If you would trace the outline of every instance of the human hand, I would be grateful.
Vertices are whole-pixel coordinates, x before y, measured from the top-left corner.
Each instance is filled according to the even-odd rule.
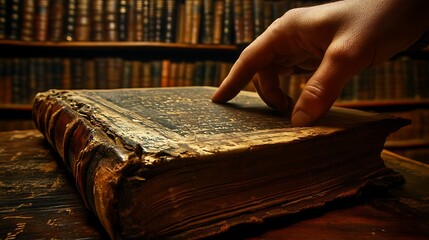
[[[219,88],[212,97],[213,102],[225,102],[235,97],[256,73],[258,77],[254,84],[256,90],[265,103],[282,113],[290,112],[293,106],[291,121],[294,126],[304,126],[311,125],[328,111],[340,94],[345,83],[354,75],[365,68],[374,66],[386,60],[411,46],[423,33],[429,29],[429,0],[346,0],[305,8],[294,9],[289,11],[270,25],[264,33],[256,39],[244,50]],[[279,86],[279,76],[293,73],[298,69],[314,72],[304,88],[295,105],[283,93]]]

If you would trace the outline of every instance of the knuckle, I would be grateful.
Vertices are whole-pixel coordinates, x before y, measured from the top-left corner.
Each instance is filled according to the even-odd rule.
[[[315,101],[317,101],[317,102],[325,100],[324,88],[322,84],[321,85],[318,81],[314,81],[311,85],[309,84],[306,85],[302,91],[303,91],[304,95],[305,93]]]

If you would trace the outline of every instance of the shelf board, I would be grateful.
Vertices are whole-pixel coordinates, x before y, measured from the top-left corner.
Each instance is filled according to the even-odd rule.
[[[133,48],[168,49],[203,50],[222,50],[235,51],[239,50],[239,47],[235,45],[209,44],[194,44],[178,43],[174,43],[152,42],[128,41],[118,42],[120,41],[110,42],[80,41],[73,41],[69,42],[63,41],[58,42],[44,41],[30,41],[8,40],[0,40],[0,45],[7,46],[32,47],[59,48],[126,48]]]
[[[364,108],[385,107],[392,107],[411,106],[415,107],[416,106],[429,106],[429,99],[400,99],[398,100],[366,100],[344,101],[339,101],[334,104],[336,106],[350,108]]]

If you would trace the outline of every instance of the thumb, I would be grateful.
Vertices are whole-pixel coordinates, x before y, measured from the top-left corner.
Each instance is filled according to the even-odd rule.
[[[296,103],[292,113],[291,121],[293,126],[307,126],[312,124],[319,119],[326,113],[327,113],[339,95],[346,82],[355,74],[360,70],[363,69],[362,64],[356,64],[357,57],[355,58],[345,51],[336,51],[332,52],[327,51],[320,65],[311,78],[309,79]]]

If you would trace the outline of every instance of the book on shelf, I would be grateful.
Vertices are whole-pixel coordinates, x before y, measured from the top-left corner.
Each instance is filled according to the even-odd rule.
[[[33,0],[25,0],[23,1],[22,2],[22,21],[20,30],[21,32],[21,39],[24,41],[33,41],[34,39],[34,31],[35,11],[35,1]]]
[[[6,0],[0,0],[0,40],[5,39],[6,39],[8,35],[7,32],[7,18],[8,20],[7,11],[7,4]]]
[[[55,0],[50,2],[49,11],[49,40],[54,41],[52,42],[64,41],[65,39],[64,35],[65,23],[66,20],[64,18],[66,15],[66,1],[64,0]],[[82,19],[77,20],[78,23],[83,21],[83,17],[77,17]],[[81,6],[80,9],[82,8]]]
[[[131,0],[119,0],[118,7],[118,40],[121,41],[127,41],[129,32],[134,32],[133,28],[129,29],[128,21],[129,17],[133,13],[130,10],[129,6],[129,2],[131,2]]]
[[[75,41],[76,39],[76,35],[75,31],[76,27],[77,5],[77,0],[66,0],[66,2],[65,9],[66,7],[64,22],[64,37],[65,41]],[[95,31],[98,29],[94,29]],[[97,2],[97,0],[94,1]],[[96,26],[98,25],[93,25]],[[104,28],[103,31],[104,33]],[[96,40],[95,38],[94,41]]]
[[[21,38],[21,31],[20,33],[21,21],[22,21],[20,12],[21,12],[22,4],[21,6],[20,0],[10,0],[5,2],[8,4],[6,5],[7,21],[7,26],[6,31],[7,29],[8,38],[12,40],[17,40]]]
[[[50,38],[48,36],[49,24],[50,24],[49,19],[49,15],[52,14],[49,10],[49,0],[36,0],[35,19],[35,40],[40,41],[46,41]]]
[[[91,3],[91,16],[90,18],[91,22],[90,27],[91,25],[91,40],[94,41],[103,41],[104,39],[104,10],[103,5],[104,1],[102,0],[92,0]]]
[[[104,10],[105,18],[105,23],[104,27],[105,35],[105,41],[118,41],[119,34],[118,29],[118,20],[119,12],[118,10],[119,8],[117,4],[117,0],[105,0],[105,6]]]
[[[268,219],[321,208],[334,201],[344,201],[365,194],[365,189],[373,187],[379,190],[404,181],[400,175],[385,167],[381,154],[386,136],[410,122],[393,116],[333,107],[321,121],[310,127],[291,127],[289,118],[277,114],[263,103],[255,92],[242,92],[228,104],[215,104],[209,99],[216,88],[210,87],[160,88],[97,90],[52,90],[37,94],[33,106],[33,118],[37,127],[62,159],[65,167],[73,174],[78,190],[87,206],[98,218],[111,238],[180,239],[193,239],[215,235],[239,225],[261,223]]]
[[[90,13],[90,1],[88,0],[79,0],[77,6],[76,14],[76,18],[75,35],[76,41],[89,41],[90,39],[91,32]]]

